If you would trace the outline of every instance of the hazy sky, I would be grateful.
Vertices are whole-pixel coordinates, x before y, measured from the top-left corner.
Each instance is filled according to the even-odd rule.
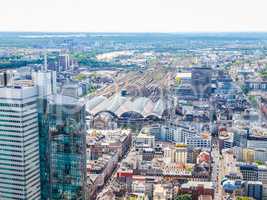
[[[267,0],[1,0],[0,7],[0,31],[58,31],[113,32],[160,32],[223,31],[267,31]]]

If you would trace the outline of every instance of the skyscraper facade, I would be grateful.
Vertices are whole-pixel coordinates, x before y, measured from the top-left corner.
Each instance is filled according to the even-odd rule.
[[[59,71],[64,71],[69,69],[70,65],[70,58],[68,54],[63,54],[59,55]]]
[[[23,86],[7,87],[5,86],[0,88],[0,199],[6,199],[37,200],[41,198],[40,193],[40,179],[39,146],[38,124],[37,105],[37,88],[32,86],[27,87]]]
[[[262,200],[263,194],[263,187],[262,182],[256,181],[248,181],[247,184],[247,196],[250,197],[251,197],[256,200]]]
[[[212,72],[211,68],[207,67],[196,67],[192,68],[192,76],[191,83],[194,95],[198,98],[208,98],[211,93],[211,76]]]
[[[44,177],[45,186],[44,189],[45,193],[49,199],[67,199],[72,200],[85,199],[86,177],[86,146],[85,139],[86,135],[85,126],[85,106],[77,101],[77,99],[71,97],[59,95],[53,95],[48,97],[47,102],[47,109],[43,119],[43,131],[47,131],[47,142],[44,143],[45,147],[44,156],[47,160],[45,168],[48,170],[43,174],[48,176]]]
[[[41,198],[46,200],[50,198],[50,182],[49,184],[50,176],[50,162],[48,162],[50,158],[50,151],[49,147],[50,141],[48,130],[47,116],[48,110],[47,98],[52,95],[56,93],[57,88],[56,81],[56,71],[51,71],[46,69],[47,64],[45,62],[45,67],[40,71],[36,71],[32,73],[32,79],[34,84],[37,88],[38,94],[38,98],[37,102],[38,106],[38,114],[39,136],[39,143],[40,163],[40,167],[41,189]]]
[[[47,71],[43,71],[33,72],[32,74],[32,78],[35,85],[37,86],[38,90],[38,94],[39,98],[45,98],[50,95],[55,94],[57,89],[56,80],[56,72],[54,71],[49,71],[45,70]]]

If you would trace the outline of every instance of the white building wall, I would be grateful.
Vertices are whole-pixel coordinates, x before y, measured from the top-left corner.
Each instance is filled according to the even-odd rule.
[[[36,87],[31,87],[21,88],[0,88],[0,199],[9,199],[36,200],[40,199],[40,184],[39,151],[39,142],[37,110],[37,91]]]
[[[204,148],[208,149],[211,148],[211,140],[209,139],[204,139],[200,137],[188,137],[190,138],[185,138],[185,143],[189,146],[195,148]]]
[[[56,72],[54,71],[40,71],[36,72],[33,72],[32,75],[33,80],[35,85],[37,86],[39,97],[43,98],[43,97],[57,93],[56,92],[56,87],[57,89],[56,82]]]
[[[247,143],[247,147],[250,148],[266,148],[267,146],[267,140],[248,140]]]

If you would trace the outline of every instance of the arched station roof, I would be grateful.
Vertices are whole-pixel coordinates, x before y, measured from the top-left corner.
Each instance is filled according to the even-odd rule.
[[[145,118],[150,116],[154,116],[160,118],[161,118],[163,113],[165,109],[164,103],[161,99],[156,102],[152,102],[149,98],[145,97],[141,97],[135,98],[133,101],[132,97],[124,97],[119,95],[115,95],[110,98],[108,98],[101,96],[95,97],[87,102],[86,105],[86,111],[92,115],[97,115],[98,113],[105,112],[109,112],[114,113],[117,117],[121,117],[124,113],[135,112],[133,113],[138,113],[144,117]]]

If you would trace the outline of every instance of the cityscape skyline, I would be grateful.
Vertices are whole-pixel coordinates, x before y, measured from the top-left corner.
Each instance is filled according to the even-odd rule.
[[[66,200],[105,200],[109,199],[132,200],[142,199],[147,200],[224,200],[267,200],[267,50],[267,33],[171,34],[69,33],[21,33],[1,32],[0,37],[0,199],[45,200],[51,199]]]
[[[0,200],[209,200],[267,200],[267,0],[76,0],[10,0],[1,2],[0,33]]]

